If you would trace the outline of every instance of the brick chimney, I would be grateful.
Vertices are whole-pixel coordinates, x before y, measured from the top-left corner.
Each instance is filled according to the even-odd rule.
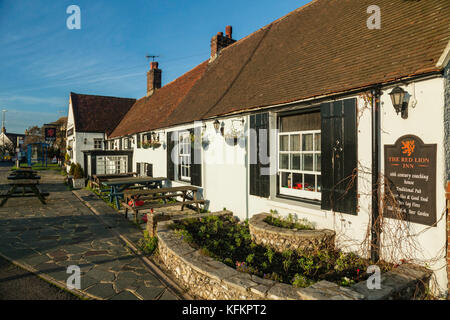
[[[147,96],[149,96],[153,94],[157,89],[161,88],[162,70],[158,68],[158,62],[151,62],[150,65],[150,69],[147,74]]]
[[[211,40],[211,56],[210,61],[213,61],[219,54],[222,49],[226,47],[235,42],[237,41],[233,39],[232,38],[232,26],[226,26],[226,34],[224,37],[223,32],[218,32]]]

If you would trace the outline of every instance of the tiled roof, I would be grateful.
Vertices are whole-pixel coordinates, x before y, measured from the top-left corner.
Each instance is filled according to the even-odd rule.
[[[79,132],[100,132],[110,134],[136,101],[136,99],[123,98],[103,96],[79,94],[71,92],[70,94],[73,108],[75,126],[75,130]]]
[[[149,131],[160,127],[171,114],[174,109],[178,107],[179,104],[193,86],[201,77],[204,73],[208,65],[207,60],[196,67],[170,83],[157,90],[150,96],[139,99],[121,121],[109,137],[112,138],[142,132]]]
[[[208,66],[208,70],[189,92],[177,108],[160,126],[165,127],[238,111],[290,102],[364,87],[410,76],[441,70],[436,65],[450,38],[450,1],[438,0],[407,1],[400,0],[315,0],[222,50],[218,58]],[[381,8],[381,29],[369,30],[366,23],[370,15],[366,10],[373,3]]]

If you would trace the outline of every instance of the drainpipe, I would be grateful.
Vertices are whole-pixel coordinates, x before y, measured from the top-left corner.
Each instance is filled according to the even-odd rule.
[[[250,127],[250,117],[249,115],[245,117],[246,122],[245,123],[244,132],[246,132],[245,137],[245,166],[246,170],[245,174],[246,180],[245,184],[246,186],[246,198],[245,196],[246,202],[246,218],[248,221],[249,217],[249,170],[250,166],[248,161],[249,157],[248,158],[249,150],[249,146],[250,130],[249,125]]]
[[[372,263],[377,263],[380,257],[380,234],[379,215],[380,187],[378,183],[379,173],[379,153],[380,115],[380,100],[381,90],[379,87],[372,89],[372,110],[371,114],[372,122],[372,208],[371,231],[371,257]]]

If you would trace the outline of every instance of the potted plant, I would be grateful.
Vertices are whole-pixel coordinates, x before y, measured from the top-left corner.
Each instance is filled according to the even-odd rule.
[[[65,164],[68,165],[70,164],[70,157],[69,153],[66,153],[65,156]]]
[[[224,139],[227,141],[231,142],[234,145],[236,145],[238,141],[238,139],[242,134],[233,128],[233,129],[229,131],[229,132],[224,135]]]
[[[86,187],[85,186],[85,181],[83,169],[79,163],[77,163],[74,168],[73,175],[72,184],[74,189],[78,189]]]
[[[142,147],[143,149],[147,149],[151,147],[151,143],[149,141],[146,141],[142,142]]]
[[[202,133],[202,146],[203,148],[207,148],[209,146],[210,142],[209,136],[207,135],[203,135]]]
[[[159,148],[161,145],[162,144],[158,141],[153,141],[150,143],[150,147],[154,149]]]

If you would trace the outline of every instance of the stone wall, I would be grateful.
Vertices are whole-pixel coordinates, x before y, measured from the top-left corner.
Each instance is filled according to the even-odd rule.
[[[246,300],[353,300],[372,299],[409,299],[424,291],[422,284],[426,284],[430,276],[430,272],[422,268],[409,265],[403,265],[394,270],[381,276],[381,290],[368,290],[365,281],[357,284],[348,289],[327,281],[320,281],[307,288],[296,288],[292,286],[265,279],[238,271],[205,255],[182,240],[170,227],[174,220],[157,223],[157,231],[159,255],[165,265],[173,274],[184,288],[193,296],[203,299]],[[215,213],[215,215],[231,214],[227,211]],[[205,214],[189,216],[190,218],[207,216]]]
[[[266,213],[253,215],[249,222],[250,233],[253,241],[258,244],[270,247],[276,251],[281,252],[288,250],[304,249],[308,250],[316,248],[334,248],[335,232],[327,229],[317,230],[300,230],[290,229],[273,226],[263,220],[271,214]]]

